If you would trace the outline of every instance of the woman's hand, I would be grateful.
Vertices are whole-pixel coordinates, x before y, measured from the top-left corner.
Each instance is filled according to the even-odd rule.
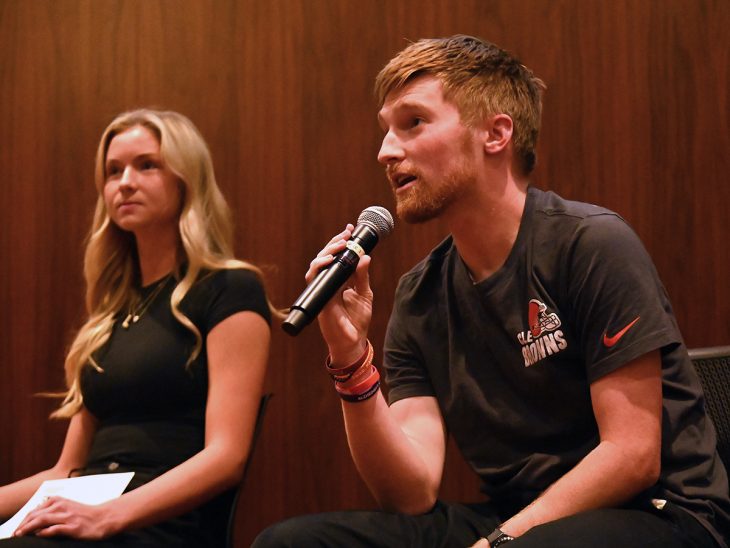
[[[75,538],[96,540],[108,537],[116,533],[111,520],[107,505],[101,505],[95,506],[82,504],[62,497],[49,497],[27,515],[15,532],[15,536],[35,535],[41,537],[65,536]]]
[[[368,267],[370,260],[370,256],[362,256],[352,277],[346,282],[344,290],[339,292],[328,302],[318,317],[320,329],[327,344],[334,364],[345,365],[355,362],[363,353],[372,312],[373,294],[369,285]],[[332,263],[335,255],[345,249],[354,229],[354,225],[348,224],[345,230],[333,237],[310,264],[310,267],[305,276],[307,283],[311,283],[321,269]]]

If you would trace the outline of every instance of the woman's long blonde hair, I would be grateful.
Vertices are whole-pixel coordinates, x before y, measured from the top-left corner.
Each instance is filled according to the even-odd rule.
[[[51,416],[55,418],[71,417],[83,404],[80,383],[81,369],[87,364],[101,370],[93,354],[108,341],[116,316],[136,297],[139,274],[134,234],[122,230],[111,221],[103,196],[103,189],[106,179],[105,166],[108,147],[115,136],[135,126],[142,126],[152,131],[159,141],[162,160],[181,181],[183,200],[179,221],[178,267],[186,263],[184,274],[172,293],[171,306],[173,316],[195,334],[196,344],[188,360],[189,365],[202,350],[201,333],[180,310],[179,305],[202,271],[237,268],[249,269],[261,276],[261,271],[252,264],[234,259],[232,248],[233,227],[229,208],[216,183],[210,152],[201,134],[188,118],[176,112],[141,109],[120,114],[111,122],[102,135],[96,156],[95,179],[98,197],[84,258],[84,274],[86,282],[86,307],[88,318],[75,337],[65,360],[66,393],[62,404]],[[278,314],[270,302],[271,312]]]

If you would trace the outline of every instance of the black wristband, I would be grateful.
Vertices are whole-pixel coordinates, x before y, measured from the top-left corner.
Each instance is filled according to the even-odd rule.
[[[490,548],[496,548],[501,545],[508,542],[514,540],[514,537],[507,534],[502,531],[497,527],[485,538],[489,543]]]

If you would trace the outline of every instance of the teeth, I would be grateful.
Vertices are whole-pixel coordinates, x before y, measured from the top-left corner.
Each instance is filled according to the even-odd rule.
[[[388,178],[395,188],[399,188],[417,179],[416,175],[412,175],[407,173],[390,172],[392,173],[388,173]]]

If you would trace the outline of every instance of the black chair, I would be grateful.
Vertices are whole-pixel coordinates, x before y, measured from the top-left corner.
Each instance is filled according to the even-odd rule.
[[[720,457],[725,464],[730,466],[730,346],[720,346],[716,347],[700,348],[689,350],[689,355],[699,376],[705,395],[708,413],[713,421],[717,431],[717,447]]]
[[[237,507],[240,494],[244,486],[250,463],[253,457],[256,444],[261,432],[266,411],[269,401],[274,394],[266,393],[261,398],[258,409],[249,453],[240,483],[235,487],[218,496],[202,508],[206,530],[210,531],[214,538],[210,538],[209,542],[213,545],[222,548],[232,548]]]

